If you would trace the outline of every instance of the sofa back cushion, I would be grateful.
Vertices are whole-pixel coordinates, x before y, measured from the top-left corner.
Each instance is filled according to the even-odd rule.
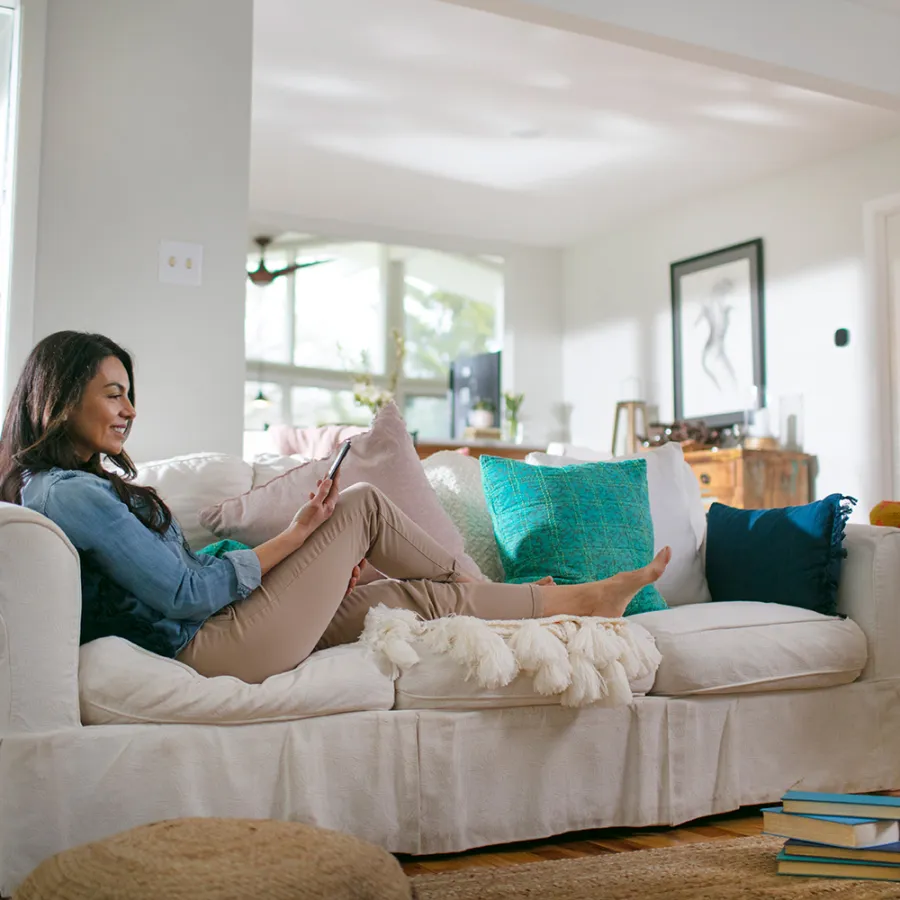
[[[680,445],[671,443],[645,453],[617,458],[607,464],[615,465],[617,461],[637,458],[646,459],[650,510],[653,526],[655,551],[667,546],[672,548],[672,559],[657,588],[669,606],[710,601],[710,595],[704,570],[703,547],[706,531],[706,519],[698,481],[684,458]],[[571,457],[532,453],[525,460],[532,465],[555,466],[572,465],[583,461]]]
[[[217,540],[216,535],[200,523],[200,510],[251,489],[253,477],[253,468],[240,458],[220,453],[195,453],[165,460],[153,461],[137,465],[137,483],[155,488],[181,526],[189,546],[196,550]]]

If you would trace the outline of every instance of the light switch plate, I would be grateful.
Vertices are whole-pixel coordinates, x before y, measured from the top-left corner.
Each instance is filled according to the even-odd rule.
[[[159,282],[164,283],[199,287],[202,283],[203,246],[199,244],[162,240],[159,246]]]

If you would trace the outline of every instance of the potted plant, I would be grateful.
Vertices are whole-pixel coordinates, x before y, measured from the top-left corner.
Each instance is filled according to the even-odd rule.
[[[491,428],[494,426],[495,406],[492,401],[485,399],[478,399],[473,404],[468,416],[469,424],[473,427],[479,429]]]
[[[358,405],[368,407],[374,416],[384,406],[394,399],[397,386],[402,373],[406,350],[405,339],[402,333],[397,328],[391,331],[395,353],[394,365],[385,388],[379,387],[370,371],[370,364],[368,354],[364,351],[361,356],[360,367],[363,371],[355,376],[355,382],[353,386],[354,400]]]

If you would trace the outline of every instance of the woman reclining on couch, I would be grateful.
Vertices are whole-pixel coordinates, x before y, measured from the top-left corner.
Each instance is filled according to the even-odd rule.
[[[565,614],[619,617],[637,590],[661,577],[670,557],[667,547],[646,567],[590,584],[561,586],[548,579],[524,586],[471,580],[459,571],[457,561],[372,486],[361,483],[340,492],[339,477],[322,481],[283,533],[255,548],[224,553],[223,558],[190,552],[169,509],[153,488],[132,484],[136,469],[123,447],[135,420],[133,367],[130,355],[106,336],[67,331],[46,337],[32,350],[11,399],[0,442],[0,499],[30,507],[56,522],[78,550],[81,562],[82,600],[81,643],[116,634],[160,655],[177,658],[207,676],[228,674],[252,683],[294,668],[314,650],[357,640],[369,609],[379,604],[414,610],[427,620],[457,613],[491,619],[517,619]],[[361,567],[367,560],[391,578],[356,587]],[[100,462],[104,455],[123,475],[106,471]]]

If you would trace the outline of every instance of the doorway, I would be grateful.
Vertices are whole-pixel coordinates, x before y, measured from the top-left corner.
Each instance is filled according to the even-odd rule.
[[[893,414],[892,467],[892,498],[896,499],[900,486],[900,379],[900,321],[900,205],[898,209],[885,217],[885,243],[884,272],[886,290],[893,326],[891,330],[893,349],[893,356],[898,362],[897,367],[892,367],[889,391],[892,397]]]
[[[883,423],[881,432],[884,438],[881,471],[884,498],[900,499],[900,194],[894,194],[866,204],[864,218],[866,254],[871,294],[875,301],[878,319],[883,325],[885,339],[881,342],[882,362],[877,367],[879,396],[877,407]]]

